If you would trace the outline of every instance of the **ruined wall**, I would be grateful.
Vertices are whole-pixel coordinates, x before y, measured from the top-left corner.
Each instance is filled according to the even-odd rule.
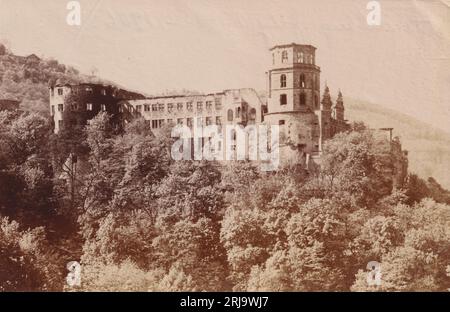
[[[81,84],[77,85],[57,85],[50,87],[50,112],[53,118],[55,133],[59,132],[64,125],[86,125],[88,121],[94,117],[100,112],[106,112],[112,116],[112,121],[119,124],[122,118],[119,102],[125,99],[143,98],[143,96],[139,94],[116,88],[112,86],[106,86],[98,84]]]

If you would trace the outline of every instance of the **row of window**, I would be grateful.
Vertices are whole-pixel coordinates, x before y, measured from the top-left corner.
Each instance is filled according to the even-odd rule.
[[[176,119],[168,119],[148,120],[147,122],[151,123],[151,127],[154,129],[159,128],[161,128],[164,124],[166,121],[168,124],[172,124],[176,122],[176,124],[181,125],[186,125],[191,128],[194,124],[194,118],[178,118]],[[197,117],[196,120],[198,126],[208,126],[213,124],[213,117]],[[222,126],[222,119],[219,115],[215,119],[215,124],[220,126],[221,124]]]
[[[302,88],[305,88],[306,86],[306,79],[304,74],[300,74],[298,78],[298,80],[296,80],[296,85],[297,85]],[[281,88],[285,88],[287,85],[287,79],[285,74],[281,74],[283,75],[280,75],[280,86]],[[313,82],[316,88],[319,89],[319,81],[315,75],[313,77]]]
[[[280,86],[281,88],[285,88],[287,85],[287,81],[285,73],[280,76]],[[306,86],[306,81],[305,76],[304,74],[300,74],[299,79],[299,83],[300,87],[305,88]]]
[[[300,95],[299,104],[303,106],[304,105],[306,105],[306,94],[302,92]],[[287,95],[285,94],[280,94],[280,105],[287,105]]]
[[[166,120],[168,124],[174,123],[176,121],[176,124],[181,125],[185,124],[189,127],[192,127],[194,124],[194,118],[178,118],[175,120],[173,119],[167,119],[151,120],[152,129],[153,128],[159,128],[163,125]],[[196,117],[196,121],[198,126],[208,126],[213,124],[213,117]],[[233,120],[233,110],[229,109],[227,113],[227,120],[230,122],[234,121]],[[215,124],[220,126],[221,124],[222,126],[222,117],[220,116],[216,116],[215,119]],[[255,115],[253,116],[249,116],[252,118],[249,118],[254,120],[256,116]]]
[[[91,103],[86,103],[86,110],[88,111],[92,111],[93,109],[93,104]],[[64,105],[62,104],[58,104],[57,107],[58,112],[63,112],[64,110]],[[106,105],[104,104],[100,104],[101,108],[101,111],[106,111]],[[51,105],[51,110],[53,116],[55,112],[55,105]],[[71,108],[73,109],[71,110],[76,110],[79,106],[75,104],[73,104]]]
[[[166,121],[169,125],[170,124],[174,123],[173,119],[161,119],[157,120],[147,120],[147,122],[152,124],[151,125],[152,129],[154,129],[161,128],[165,123]],[[208,126],[213,124],[213,118],[211,117],[201,118],[203,117],[198,117],[196,121],[198,126]],[[176,119],[176,124],[181,125],[183,125],[185,122],[188,127],[192,127],[194,124],[194,120],[195,119],[191,118],[182,119],[184,118],[180,118]],[[219,126],[223,125],[222,124],[222,119],[219,115],[215,119],[215,124]],[[63,120],[58,120],[58,124],[59,128],[62,128],[63,124]]]
[[[227,114],[227,120],[228,122],[232,122],[235,118],[241,118],[242,112],[242,111],[241,107],[236,107],[235,112],[231,109],[228,109]],[[212,117],[197,117],[197,122],[201,125],[203,125],[203,120],[204,118],[206,122],[205,125],[209,125],[212,124]],[[256,109],[252,108],[250,111],[248,116],[250,121],[255,121],[256,119]],[[221,126],[222,122],[221,117],[217,115],[216,120],[216,124]],[[192,118],[187,118],[187,125],[190,126],[192,125]],[[180,123],[183,119],[183,118],[178,118],[177,120],[177,124],[181,124]],[[172,122],[172,119],[167,119],[168,122]]]
[[[164,104],[152,104],[152,111],[164,111]],[[233,110],[229,109],[227,113],[228,117],[228,121],[233,121]],[[250,110],[250,119],[256,119],[256,111],[254,108]],[[93,111],[93,103],[86,103],[86,111]],[[241,107],[236,107],[236,118],[241,118]],[[64,104],[58,104],[57,106],[58,112],[64,112]],[[136,105],[135,109],[138,112],[142,112],[142,105]],[[173,104],[169,103],[168,106],[168,112],[171,112],[173,109]],[[145,103],[144,108],[145,112],[150,110],[150,105],[146,104]],[[188,101],[187,106],[188,110],[192,110],[192,103]],[[101,103],[101,111],[106,111],[106,105]],[[51,105],[52,115],[54,115],[55,111],[55,105]],[[182,102],[180,106],[177,105],[177,110],[183,110]],[[201,109],[201,103],[203,102],[198,102],[197,110]],[[207,102],[207,109],[211,107],[212,103]],[[78,107],[72,106],[73,111]]]
[[[301,106],[306,105],[306,94],[302,92],[299,96],[299,103]],[[287,95],[285,94],[280,94],[280,101],[279,99],[280,105],[287,105]],[[319,99],[317,95],[314,96],[314,101],[315,109],[318,109],[319,107]],[[294,96],[296,96],[295,94]],[[294,102],[296,102],[295,100]]]
[[[247,112],[240,108],[242,107],[237,107],[234,113],[232,109],[228,109],[227,114],[227,121],[232,122],[234,118],[242,118],[242,114]],[[256,109],[252,108],[250,111],[248,116],[251,121],[256,119]],[[142,106],[138,105],[136,107],[136,111],[141,112],[142,110]],[[205,117],[208,125],[208,119],[212,117]],[[222,117],[218,116],[215,118],[218,120]],[[197,118],[201,118],[203,117],[199,117]],[[160,107],[156,108],[159,109],[159,108]],[[170,120],[172,119],[167,119]]]
[[[306,54],[306,55],[302,52],[296,52],[298,53],[294,55],[294,61],[298,63],[313,64],[314,64],[314,55],[312,54]],[[289,62],[288,53],[287,51],[282,51],[281,58],[281,62],[283,63],[287,63]],[[273,60],[273,64],[275,64],[275,53],[273,53],[272,56]]]
[[[135,106],[136,111],[141,113],[143,109],[145,113],[150,111],[155,112],[161,112],[165,111],[166,107],[165,103],[159,103],[157,104],[145,104],[143,105],[139,104]],[[172,112],[176,108],[177,111],[182,111],[185,106],[188,111],[193,111],[193,102],[188,102],[184,103],[181,102],[177,103],[167,103],[167,111]],[[213,106],[213,101],[206,101],[205,106],[206,110],[211,111]],[[204,102],[200,101],[196,103],[196,107],[197,111],[203,111],[203,103]],[[218,110],[222,109],[221,101],[215,100],[215,109]]]
[[[64,94],[64,89],[62,88],[57,88],[57,94],[61,96]],[[86,92],[89,93],[93,93],[93,91],[92,87],[88,86],[85,89]],[[106,96],[107,92],[106,89],[101,89],[100,91],[101,95],[102,95]],[[53,97],[54,93],[54,89],[51,89],[51,94]],[[75,88],[74,91],[76,90]]]

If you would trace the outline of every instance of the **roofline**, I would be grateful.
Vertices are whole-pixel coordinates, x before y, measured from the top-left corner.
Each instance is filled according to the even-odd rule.
[[[132,95],[132,96],[136,96],[140,98],[146,98],[144,97],[146,96],[141,93],[121,88],[121,87],[109,84],[95,83],[86,83],[82,82],[84,83],[74,83],[76,84],[71,83],[57,84],[47,87],[50,89],[63,87],[67,87],[71,89],[73,88],[86,87],[92,87],[97,88],[110,89],[119,92],[125,92]]]
[[[308,47],[313,49],[316,50],[317,48],[311,45],[305,44],[289,43],[291,44],[288,44],[276,45],[269,49],[269,51],[271,51],[277,48],[283,48],[296,46],[294,47]]]
[[[107,85],[99,83],[87,83],[81,82],[83,83],[64,83],[54,84],[53,87],[57,87],[68,86],[72,87],[81,86],[96,86],[105,87],[110,87],[119,89],[121,89],[112,85]]]
[[[251,90],[257,93],[253,88],[239,88],[235,89],[226,89],[222,91],[210,93],[188,94],[167,95],[155,96],[146,97],[143,99],[139,99],[142,100],[151,100],[160,99],[177,98],[181,98],[192,97],[192,98],[196,97],[217,96],[224,95],[228,92],[236,91]]]
[[[225,93],[221,92],[216,92],[218,93],[200,94],[182,94],[170,95],[152,96],[146,97],[143,99],[141,100],[147,100],[162,99],[173,98],[192,97],[202,97],[207,96],[222,95]]]
[[[321,70],[320,66],[314,64],[298,63],[293,63],[293,66],[288,67],[276,68],[269,69],[266,73],[270,73],[276,71],[281,71],[292,70],[292,68],[299,68],[297,67],[312,69],[319,70],[317,71],[321,72]]]

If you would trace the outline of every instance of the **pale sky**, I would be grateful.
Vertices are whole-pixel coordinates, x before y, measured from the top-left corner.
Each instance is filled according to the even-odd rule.
[[[6,41],[14,53],[21,55],[35,54],[56,59],[62,63],[71,65],[88,74],[94,66],[99,76],[131,89],[151,94],[172,90],[190,89],[205,92],[220,91],[224,89],[251,87],[260,90],[266,90],[265,74],[271,59],[268,49],[273,45],[295,42],[318,47],[316,61],[322,70],[322,85],[326,80],[334,96],[340,87],[344,95],[373,102],[405,113],[450,132],[450,0],[381,0],[381,26],[368,26],[366,21],[368,0],[188,0],[81,0],[81,26],[69,26],[66,22],[66,0],[0,0],[0,41]]]

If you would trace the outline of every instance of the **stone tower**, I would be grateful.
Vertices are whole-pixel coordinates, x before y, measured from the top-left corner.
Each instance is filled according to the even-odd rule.
[[[280,151],[283,158],[283,153],[312,154],[319,151],[320,133],[320,127],[318,118],[315,112],[320,110],[320,68],[315,63],[315,52],[316,48],[310,45],[301,45],[293,43],[284,45],[278,45],[271,48],[271,64],[268,74],[268,95],[267,112],[263,119],[270,125],[280,125]]]

